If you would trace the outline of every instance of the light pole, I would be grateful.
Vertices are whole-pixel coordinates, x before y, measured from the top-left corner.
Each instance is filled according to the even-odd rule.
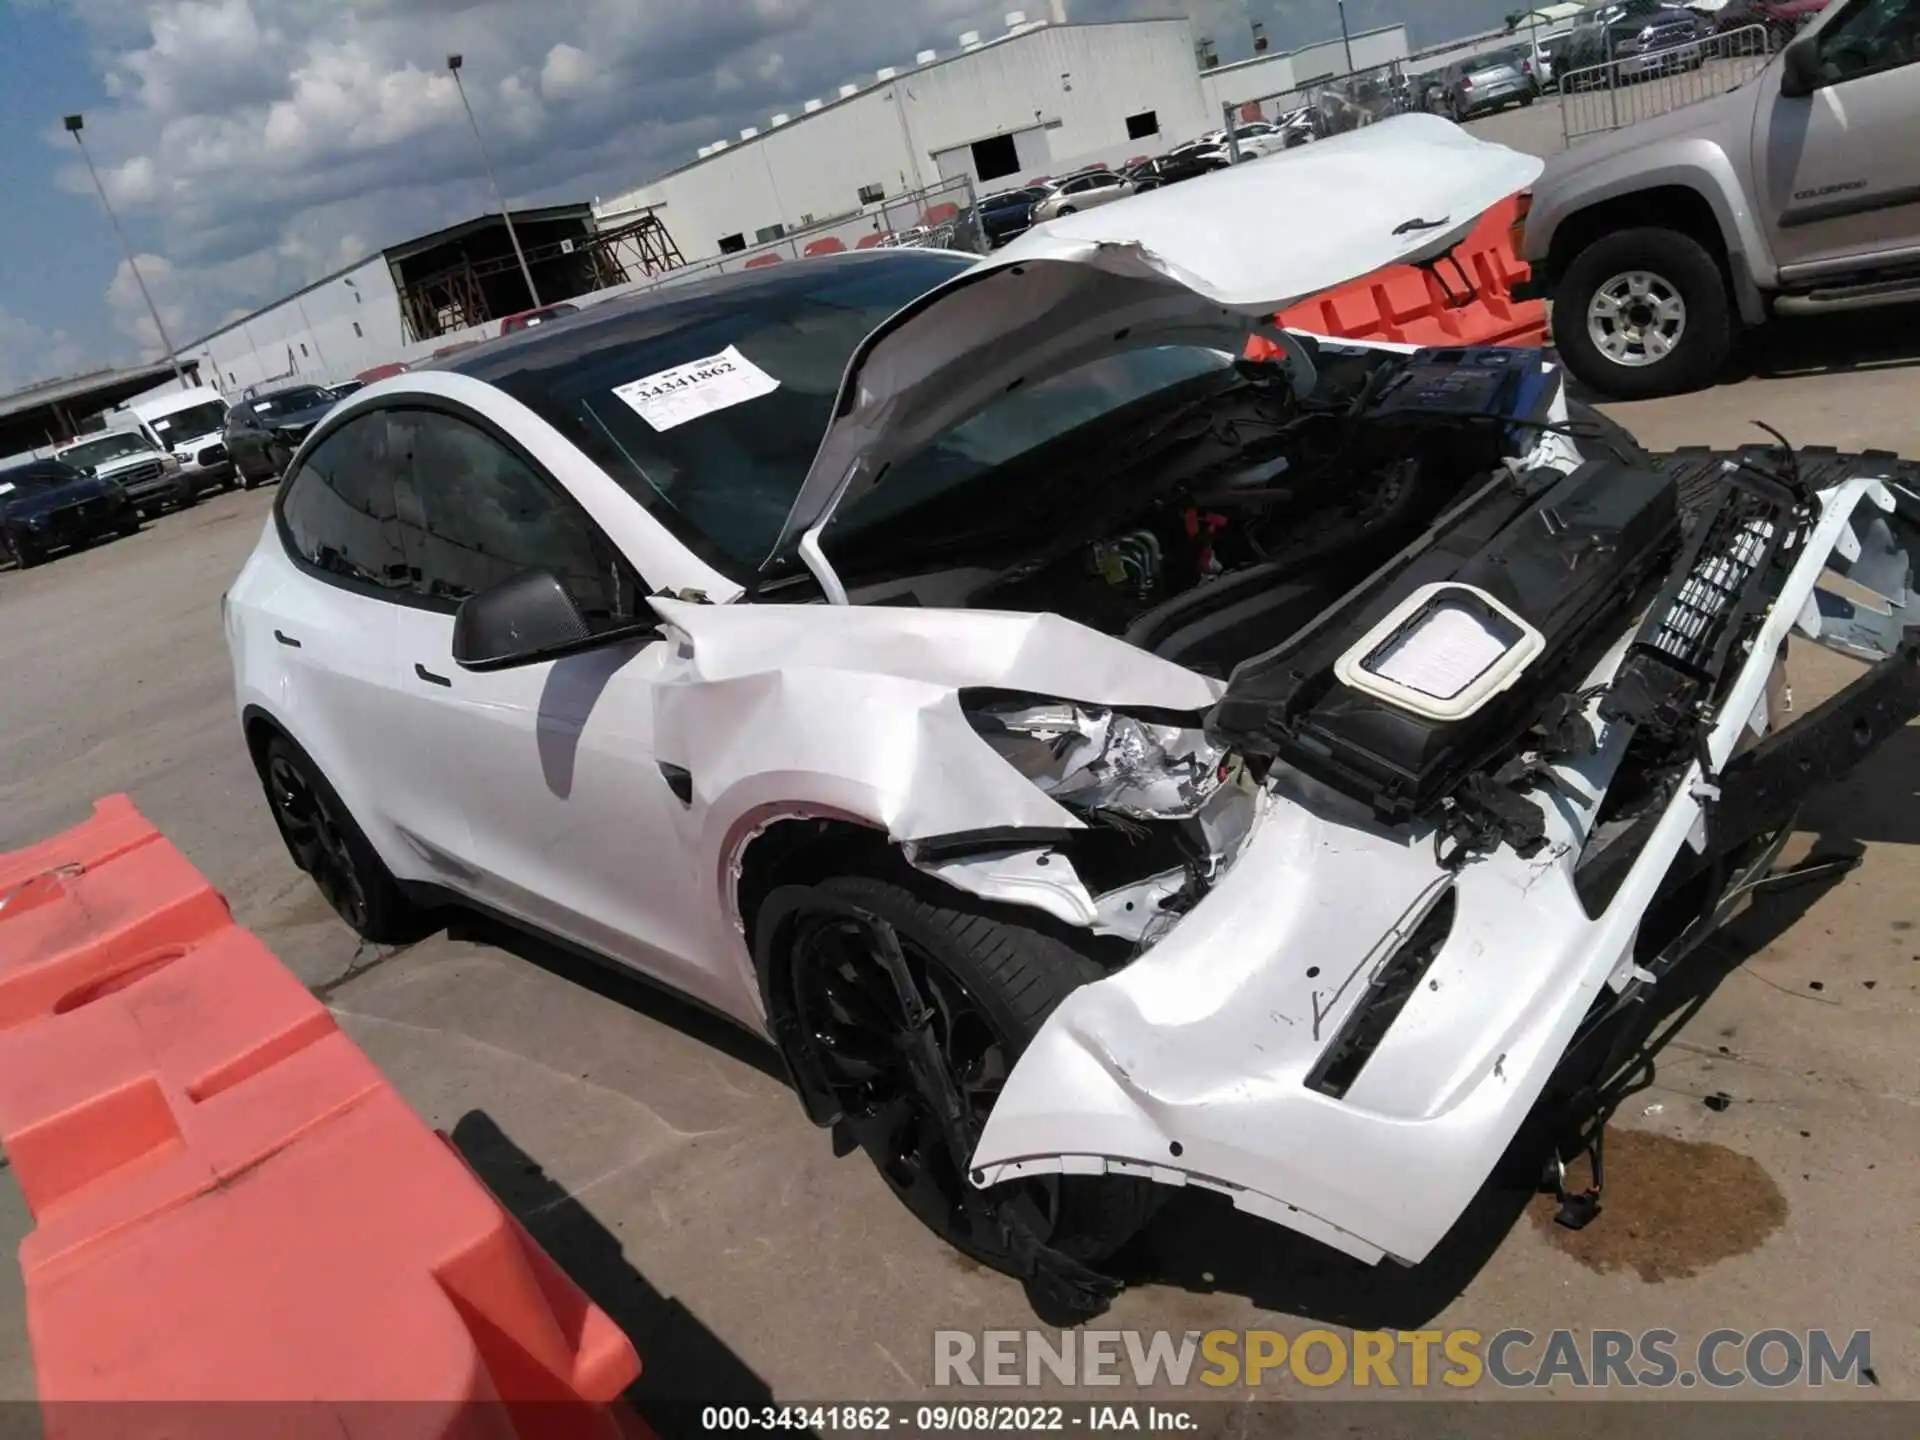
[[[1338,9],[1348,75],[1352,75],[1355,69],[1345,8],[1346,0],[1337,0]]]
[[[72,134],[83,156],[101,203],[120,242],[130,270],[148,309],[171,366],[183,388],[191,388],[183,366],[179,360],[156,305],[139,270],[133,250],[109,202],[103,185],[82,138],[84,120],[82,114],[64,116],[64,128]]]
[[[463,60],[462,54],[454,53],[447,56],[447,65],[452,75],[474,134],[494,197],[499,208],[533,305],[536,309],[542,303],[523,252],[509,211],[502,195],[473,112],[460,77]]]

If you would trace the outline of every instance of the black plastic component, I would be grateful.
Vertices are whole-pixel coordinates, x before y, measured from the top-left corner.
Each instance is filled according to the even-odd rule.
[[[1736,646],[1766,612],[1805,518],[1789,489],[1746,475],[1730,475],[1717,497],[1708,503],[1670,580],[1657,597],[1599,711],[1605,720],[1630,722],[1676,738],[1692,731],[1717,689]]]
[[[1522,376],[1537,365],[1537,356],[1520,349],[1448,350],[1422,351],[1412,357],[1406,369],[1387,385],[1367,413],[1377,417],[1467,415],[1494,416],[1507,414]]]
[[[1344,1098],[1427,972],[1451,933],[1457,909],[1456,893],[1450,886],[1369,981],[1368,987],[1341,1030],[1304,1081],[1309,1088],[1333,1098]]]
[[[1435,810],[1476,771],[1500,766],[1557,696],[1577,682],[1585,647],[1605,622],[1631,607],[1679,549],[1679,512],[1670,478],[1609,461],[1591,463],[1540,493],[1491,486],[1439,524],[1428,539],[1285,645],[1242,665],[1207,722],[1214,738],[1249,755],[1278,757],[1371,806],[1382,819],[1395,824]],[[1543,634],[1547,648],[1514,686],[1460,721],[1430,719],[1343,685],[1332,674],[1337,659],[1421,587],[1441,581],[1482,589]]]
[[[692,802],[692,777],[690,771],[682,767],[659,760],[658,768],[670,791],[683,806],[690,806]]]

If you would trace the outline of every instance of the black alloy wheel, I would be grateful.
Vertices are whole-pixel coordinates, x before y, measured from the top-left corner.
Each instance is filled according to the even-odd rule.
[[[1162,1196],[1152,1183],[1123,1177],[1037,1176],[983,1189],[973,1184],[966,1167],[1016,1060],[1055,1006],[1091,976],[1069,945],[1008,915],[958,909],[968,898],[928,887],[851,876],[775,892],[761,913],[761,935],[782,935],[785,980],[800,1068],[832,1095],[843,1150],[862,1149],[901,1202],[934,1233],[981,1263],[1024,1279],[1072,1310],[1097,1310],[1117,1287],[1085,1267],[1115,1252],[1147,1222]]]
[[[274,735],[256,753],[256,763],[275,821],[297,866],[309,874],[330,906],[365,941],[402,946],[425,937],[440,923],[435,913],[409,899],[329,782],[306,753],[284,736]]]
[[[368,889],[348,835],[348,821],[329,788],[311,773],[304,757],[279,740],[269,746],[265,770],[266,791],[277,822],[298,866],[311,877],[325,899],[349,926],[362,933],[370,920]]]

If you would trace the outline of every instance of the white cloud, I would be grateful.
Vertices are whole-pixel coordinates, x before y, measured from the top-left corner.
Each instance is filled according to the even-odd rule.
[[[157,356],[164,351],[163,341],[139,285],[143,280],[174,344],[184,344],[188,313],[181,278],[164,256],[142,254],[135,257],[140,270],[137,278],[126,259],[120,262],[105,294],[117,329],[137,342],[144,357]]]
[[[34,382],[95,368],[85,348],[61,330],[47,330],[0,307],[0,394],[6,394]]]

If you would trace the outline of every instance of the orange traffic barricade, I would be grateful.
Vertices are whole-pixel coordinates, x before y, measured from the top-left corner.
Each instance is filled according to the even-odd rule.
[[[1456,250],[1427,266],[1392,266],[1295,304],[1275,317],[1281,327],[1328,336],[1433,347],[1536,346],[1545,344],[1549,333],[1545,302],[1515,300],[1512,288],[1531,273],[1515,251],[1513,238],[1522,203],[1517,196],[1489,210]],[[1273,351],[1268,342],[1255,338],[1247,353],[1262,359]]]
[[[0,857],[0,1140],[37,1225],[19,1252],[36,1373],[48,1437],[241,1434],[413,1437],[618,1436],[645,1432],[615,1401],[640,1372],[630,1341],[537,1246],[450,1147],[407,1107],[325,1008],[254,936],[234,925],[213,888],[123,797],[111,798],[85,823],[47,843]]]

